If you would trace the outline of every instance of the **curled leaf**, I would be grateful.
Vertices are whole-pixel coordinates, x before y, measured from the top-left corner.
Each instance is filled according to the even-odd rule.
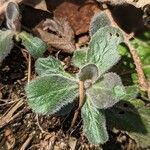
[[[86,65],[82,68],[81,69],[79,73],[78,72],[78,77],[80,81],[84,81],[88,80],[95,81],[97,78],[99,74],[97,66],[93,64],[89,64],[87,65]]]
[[[43,30],[39,28],[37,28],[37,31],[43,41],[45,41],[49,45],[55,48],[63,51],[68,53],[72,53],[76,50],[75,49],[74,32],[71,27],[69,23],[66,18],[55,18],[52,20],[53,19],[48,19],[44,22],[43,26]],[[51,32],[48,32],[49,31]]]
[[[21,26],[20,19],[20,13],[19,8],[17,3],[13,2],[9,2],[6,8],[6,14],[5,12],[6,18],[6,23],[7,27],[11,30],[18,31],[20,31]]]

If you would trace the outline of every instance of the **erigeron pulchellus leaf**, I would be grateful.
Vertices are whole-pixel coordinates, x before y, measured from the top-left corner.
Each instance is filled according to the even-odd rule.
[[[20,15],[19,7],[17,3],[13,2],[9,2],[6,8],[6,14],[5,12],[6,20],[6,24],[9,29],[15,31],[20,31],[21,26],[20,19],[21,18]]]
[[[93,144],[104,144],[108,139],[108,135],[106,127],[106,122],[104,110],[99,110],[93,105],[91,101],[93,100],[89,98],[91,97],[88,97],[87,95],[86,101],[84,105],[81,110],[81,115],[83,119],[83,131],[89,142]]]
[[[85,47],[78,49],[75,51],[74,52],[72,60],[73,64],[77,67],[82,68],[86,63],[86,54],[88,50],[88,47]]]
[[[36,74],[37,72],[39,76],[54,74],[61,75],[65,76],[69,78],[73,78],[73,76],[65,71],[63,66],[59,60],[52,56],[50,56],[46,58],[41,58],[37,59],[36,64],[35,62],[35,66]]]
[[[107,26],[100,29],[93,35],[89,44],[89,49],[88,49],[86,62],[90,64],[95,64],[101,72],[102,73],[106,72],[107,71],[120,60],[120,56],[118,50],[118,46],[122,41],[123,43],[123,36],[120,30],[116,28]]]
[[[4,31],[0,30],[0,64],[2,62],[5,57],[9,54],[14,45],[13,39],[14,33],[13,31],[9,30]]]
[[[78,84],[77,82],[64,77],[59,75],[49,75],[45,76],[39,77],[29,83],[26,87],[26,92],[29,106],[37,113],[44,114],[53,114],[61,109],[61,108],[69,103],[73,102],[76,97],[78,97]]]
[[[149,146],[150,146],[150,120],[150,111],[149,107],[145,107],[145,103],[142,100],[138,99],[129,99],[131,100],[121,101],[112,108],[106,110],[105,112],[108,125],[109,128],[116,128],[124,131],[132,138],[136,141],[138,146],[145,148]]]
[[[100,12],[96,14],[95,14],[90,23],[89,33],[91,37],[101,28],[105,27],[106,26],[110,26],[111,24],[111,23],[106,13],[104,12]]]
[[[113,73],[106,73],[98,80],[86,91],[90,98],[91,98],[93,105],[97,108],[101,109],[105,109],[113,106],[114,105],[122,99],[125,95],[125,89],[122,83],[120,78],[117,74]]]
[[[123,100],[130,100],[134,99],[138,96],[139,92],[140,91],[138,86],[137,85],[133,85],[131,86],[127,86],[125,87],[126,93],[125,98],[124,96]]]
[[[22,40],[22,44],[24,45],[31,55],[33,57],[36,59],[43,56],[43,55],[47,48],[47,44],[37,37],[34,37],[30,34],[26,32],[22,32],[19,34],[19,38]]]

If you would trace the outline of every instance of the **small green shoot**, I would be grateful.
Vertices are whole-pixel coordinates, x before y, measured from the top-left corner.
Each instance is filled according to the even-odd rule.
[[[0,30],[0,62],[1,64],[4,59],[10,52],[14,45],[14,41],[13,40],[19,41],[22,40],[22,45],[28,50],[32,57],[33,56],[35,58],[41,57],[46,50],[47,48],[47,44],[37,37],[34,37],[28,33],[20,31],[21,27],[20,18],[21,18],[18,5],[17,4],[13,2],[9,2],[6,8],[5,14],[6,18],[6,23],[8,30]]]

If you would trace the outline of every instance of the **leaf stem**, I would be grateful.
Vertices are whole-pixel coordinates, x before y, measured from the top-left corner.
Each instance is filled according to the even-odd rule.
[[[28,85],[31,79],[31,56],[32,55],[28,54]]]
[[[74,114],[74,115],[71,125],[71,129],[73,127],[75,123],[78,116],[80,110],[84,104],[85,100],[84,97],[85,99],[85,94],[84,85],[84,81],[79,81],[79,105]]]

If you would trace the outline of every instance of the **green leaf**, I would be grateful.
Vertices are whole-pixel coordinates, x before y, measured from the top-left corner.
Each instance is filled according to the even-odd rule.
[[[131,43],[135,48],[137,51],[141,59],[143,66],[143,67],[145,74],[149,81],[150,81],[150,40],[148,40],[148,38],[146,36],[148,33],[144,36],[143,34],[142,37],[138,37],[132,40]]]
[[[118,46],[122,41],[123,43],[123,36],[120,30],[116,28],[112,27],[104,27],[100,29],[93,35],[89,44],[89,48],[87,54],[87,63],[91,63],[96,65],[102,73],[106,72],[107,71],[120,60],[120,56],[118,50]]]
[[[101,13],[97,13],[96,16],[95,14],[91,21],[90,26],[89,32],[91,37],[101,28],[106,26],[110,26],[111,24],[110,20],[109,19],[105,12],[99,12]]]
[[[46,58],[41,58],[37,59],[37,60],[35,64],[35,69],[38,74],[39,75],[41,76],[46,75],[55,74],[59,75],[57,74],[61,75],[71,78],[73,78],[69,73],[65,72],[64,68],[63,67],[63,66],[60,61],[52,56],[50,56]]]
[[[29,105],[35,112],[43,114],[48,114],[46,113],[52,114],[60,110],[61,108],[69,103],[73,102],[74,100],[78,95],[78,86],[77,82],[74,81],[69,79],[62,76],[56,75],[51,75],[47,76],[43,76],[36,79],[30,82],[26,87],[26,92],[28,100],[28,103]]]
[[[78,77],[80,81],[84,81],[89,80],[94,81],[98,78],[99,74],[97,66],[93,64],[88,64],[86,65],[82,68],[80,70],[78,74]]]
[[[125,97],[123,97],[124,100],[128,100],[135,99],[140,91],[138,86],[134,85],[132,86],[127,86],[125,87],[126,91],[126,93]]]
[[[92,105],[90,97],[87,97],[87,99],[84,105],[81,110],[81,114],[83,119],[83,131],[85,135],[91,144],[103,144],[108,141],[108,135],[106,127],[106,123],[104,111],[103,110],[99,110],[93,106],[93,103]]]
[[[74,51],[73,58],[72,57],[73,63],[74,65],[80,68],[85,65],[86,61],[86,55],[88,48],[89,47],[84,47],[78,50]]]
[[[87,94],[91,97],[93,104],[96,108],[103,109],[105,109],[113,106],[114,105],[121,99],[125,96],[125,90],[124,86],[123,86],[120,78],[117,74],[113,73],[106,73],[108,74],[104,74],[102,78],[101,78],[94,84],[88,89],[87,90]]]
[[[132,139],[133,138],[137,143],[137,144],[144,148],[150,146],[150,120],[150,109],[147,107],[145,107],[145,103],[142,100],[136,99],[132,100],[126,101],[121,101],[116,105],[113,108],[106,110],[106,116],[109,127],[114,128],[114,127],[118,129],[126,131]]]
[[[5,57],[9,54],[14,45],[13,40],[14,32],[13,32],[10,30],[8,30],[4,31],[0,30],[0,64],[2,62]]]
[[[26,32],[21,32],[19,35],[19,36],[22,40],[22,44],[24,45],[31,55],[32,57],[37,58],[42,57],[47,48],[47,44],[37,37],[34,37],[30,34]]]
[[[20,32],[21,22],[20,24],[20,20],[21,16],[20,18],[20,13],[18,4],[13,2],[9,2],[6,8],[5,17],[6,15],[6,23],[7,27],[11,30]]]

